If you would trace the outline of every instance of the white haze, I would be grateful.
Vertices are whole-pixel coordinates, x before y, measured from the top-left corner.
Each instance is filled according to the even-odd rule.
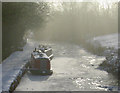
[[[35,40],[58,41],[71,42],[75,42],[79,43],[80,42],[84,42],[84,40],[100,35],[102,35],[112,33],[117,33],[118,31],[118,18],[117,3],[112,3],[106,2],[108,3],[98,2],[68,2],[56,2],[50,3],[49,1],[48,5],[49,4],[51,11],[48,15],[49,15],[46,26],[41,29],[41,28],[37,31],[34,34],[34,38]]]

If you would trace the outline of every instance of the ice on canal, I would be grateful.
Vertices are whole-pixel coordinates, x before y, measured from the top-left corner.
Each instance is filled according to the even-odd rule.
[[[53,60],[51,62],[53,73],[51,76],[47,76],[33,75],[29,72],[26,73],[18,86],[15,91],[97,91],[106,91],[112,88],[113,91],[115,89],[112,87],[116,87],[117,83],[116,85],[117,80],[110,74],[109,74],[105,71],[98,69],[98,65],[106,58],[98,56],[92,54],[88,52],[84,49],[77,45],[64,43],[44,43],[49,45],[52,47],[54,56]],[[38,44],[37,42],[36,45]],[[42,44],[44,44],[43,42]],[[34,43],[33,45],[35,45]]]

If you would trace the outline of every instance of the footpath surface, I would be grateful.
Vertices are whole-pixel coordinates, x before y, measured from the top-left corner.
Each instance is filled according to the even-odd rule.
[[[6,59],[3,61],[2,66],[2,91],[10,91],[14,90],[14,88],[18,85],[20,80],[22,76],[25,72],[25,71],[24,67],[25,69],[26,65],[27,64],[30,57],[30,55],[31,51],[34,46],[33,44],[33,46],[29,46],[29,44],[27,44],[23,49],[23,51],[19,51],[15,52]],[[27,47],[28,45],[29,47],[29,48]]]

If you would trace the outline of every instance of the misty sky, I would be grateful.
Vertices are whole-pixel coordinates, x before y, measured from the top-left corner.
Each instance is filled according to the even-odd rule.
[[[49,2],[56,2],[60,1],[65,2],[93,2],[97,1],[104,2],[105,1],[116,2],[120,1],[120,0],[0,0],[0,1],[5,2],[40,2],[44,1]]]

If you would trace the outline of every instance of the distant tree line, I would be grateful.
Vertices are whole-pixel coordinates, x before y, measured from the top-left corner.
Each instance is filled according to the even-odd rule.
[[[118,31],[118,3],[112,2],[114,3],[106,2],[69,2],[65,2],[58,4],[59,3],[55,4],[59,6],[57,6],[57,9],[61,9],[62,10],[54,11],[53,11],[51,19],[52,20],[48,25],[44,32],[45,32],[44,35],[45,39],[48,38],[48,40],[63,41],[69,42],[82,44],[83,43],[87,40],[96,36],[108,34],[115,33],[119,32]],[[37,37],[38,33],[35,35],[35,39]],[[48,34],[49,32],[49,36]]]

